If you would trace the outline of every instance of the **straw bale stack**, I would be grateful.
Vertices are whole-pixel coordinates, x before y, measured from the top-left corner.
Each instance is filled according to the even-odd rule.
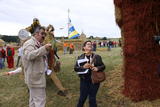
[[[123,94],[128,97],[134,101],[148,100],[152,100],[160,98],[160,78],[158,74],[159,71],[160,73],[160,45],[156,44],[153,38],[156,35],[160,35],[160,32],[156,28],[160,29],[160,1],[158,0],[114,0],[115,6],[117,9],[118,7],[121,14],[116,16],[121,16],[120,20],[117,23],[122,30],[123,36],[123,40],[124,66],[124,87]],[[118,14],[118,12],[115,13]]]

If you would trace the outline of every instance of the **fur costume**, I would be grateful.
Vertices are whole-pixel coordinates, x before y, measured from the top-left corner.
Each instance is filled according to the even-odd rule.
[[[54,32],[54,27],[51,25],[49,25],[46,30],[46,34],[48,35],[46,35],[44,43],[47,44],[48,43],[52,44],[52,47],[49,52],[48,57],[48,63],[49,69],[54,69],[54,71],[57,71],[56,67],[55,69],[56,63],[55,64],[56,61],[56,56],[59,60],[59,58],[56,52],[57,51],[56,42],[55,38],[54,37],[53,30]]]
[[[38,19],[36,18],[34,18],[33,20],[33,24],[32,22],[31,26],[27,27],[26,30],[30,32],[32,35],[35,31],[35,30],[41,26]]]

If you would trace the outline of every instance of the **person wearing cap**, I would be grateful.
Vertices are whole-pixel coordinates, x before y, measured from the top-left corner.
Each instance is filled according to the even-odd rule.
[[[46,84],[46,80],[45,73],[47,69],[46,54],[47,54],[49,49],[51,48],[51,44],[47,44],[43,46],[42,44],[46,36],[45,29],[44,27],[39,27],[38,30],[37,28],[33,34],[33,37],[32,37],[23,44],[23,51],[22,60],[22,64],[24,68],[25,83],[26,83],[29,89],[29,97],[30,95],[29,102],[29,107],[45,107],[46,101],[46,90],[45,92]]]

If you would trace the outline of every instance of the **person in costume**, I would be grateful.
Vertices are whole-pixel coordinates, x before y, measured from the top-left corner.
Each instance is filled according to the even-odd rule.
[[[52,25],[48,25],[48,27],[46,29],[46,35],[47,35],[44,42],[45,44],[49,43],[52,44],[52,48],[49,50],[48,59],[48,68],[52,70],[52,72],[50,76],[53,81],[54,82],[56,86],[59,90],[57,94],[62,96],[66,96],[67,92],[65,88],[63,86],[61,82],[57,76],[55,72],[59,72],[56,70],[61,70],[60,69],[60,65],[58,68],[59,69],[57,69],[56,64],[58,63],[56,63],[59,58],[59,56],[57,54],[57,50],[56,41],[54,35],[54,27]]]

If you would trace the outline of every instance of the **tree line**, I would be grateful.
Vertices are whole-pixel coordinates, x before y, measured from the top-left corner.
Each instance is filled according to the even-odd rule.
[[[6,42],[14,42],[19,43],[20,41],[19,37],[17,36],[10,36],[4,35],[0,35],[0,38]]]

